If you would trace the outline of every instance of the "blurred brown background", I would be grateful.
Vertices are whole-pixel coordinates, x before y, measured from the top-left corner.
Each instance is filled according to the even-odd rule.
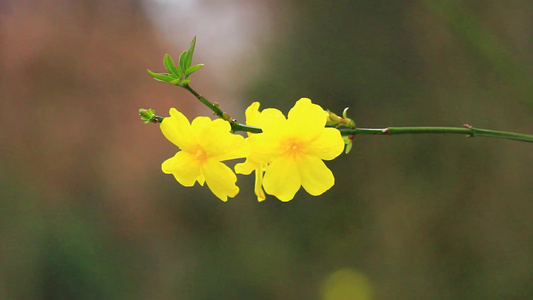
[[[480,127],[533,134],[533,5],[528,1],[260,1],[140,0],[134,1],[0,0],[0,143],[0,299],[510,299],[533,299],[533,185],[533,145],[511,141],[451,136],[357,136],[352,152],[328,163],[336,177],[336,185],[322,197],[311,197],[301,190],[289,204],[272,197],[258,204],[253,193],[253,178],[239,176],[240,195],[223,204],[204,187],[185,188],[160,171],[160,164],[178,150],[162,136],[157,124],[144,125],[137,115],[138,107],[153,108],[163,116],[174,106],[191,118],[211,113],[183,90],[151,80],[145,70],[163,71],[162,58],[166,52],[176,59],[196,34],[198,41],[194,62],[207,65],[193,76],[193,87],[242,121],[245,109],[253,100],[286,111],[302,96],[339,113],[346,107],[360,127],[410,126],[460,126],[465,123]]]

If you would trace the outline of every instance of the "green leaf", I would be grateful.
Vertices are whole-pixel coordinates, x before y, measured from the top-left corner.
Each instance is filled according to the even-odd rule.
[[[353,137],[355,136],[348,136],[344,137],[344,142],[346,146],[345,151],[346,155],[347,153],[348,155],[351,150],[353,145]]]
[[[155,73],[149,70],[147,70],[150,76],[154,77],[157,80],[165,82],[168,82],[174,79],[176,78],[170,75],[172,74],[164,73]]]
[[[346,144],[345,154],[349,154],[350,150],[351,152],[352,146],[353,145],[350,141],[350,143]]]
[[[171,73],[175,75],[180,78],[181,78],[183,73],[181,72],[176,68],[172,59],[168,54],[165,54],[164,61],[165,68]]]
[[[141,108],[140,110],[139,108],[139,114],[141,117],[141,119],[145,121],[144,124],[151,122],[152,120],[155,116],[155,111],[152,109],[145,109]]]
[[[196,35],[191,42],[191,43],[187,52],[186,56],[185,67],[182,69],[187,70],[191,65],[193,56],[195,48],[196,40]]]
[[[187,58],[187,51],[185,51],[180,55],[179,62],[180,66],[182,71],[187,70],[186,62]]]
[[[185,77],[188,78],[189,75],[198,70],[204,66],[204,64],[199,64],[188,68],[185,73]]]
[[[182,79],[179,78],[175,79],[171,81],[168,82],[174,85],[178,85],[179,87],[180,83],[180,80]]]

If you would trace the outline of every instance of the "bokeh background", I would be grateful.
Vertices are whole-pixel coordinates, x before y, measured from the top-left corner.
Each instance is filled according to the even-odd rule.
[[[461,126],[466,123],[483,128],[533,133],[533,5],[528,1],[458,0],[382,1],[141,0],[43,1],[0,1],[0,219],[0,299],[506,299],[533,299],[533,145],[511,141],[438,135],[396,136],[357,136],[351,153],[328,163],[336,177],[336,186],[318,198],[301,191],[287,204],[271,197],[259,204],[253,192],[253,178],[239,176],[240,194],[224,204],[203,187],[185,188],[160,171],[160,164],[178,150],[161,135],[158,124],[144,125],[137,115],[138,108],[153,108],[163,116],[174,106],[191,118],[211,113],[182,89],[151,80],[145,70],[163,71],[162,58],[166,52],[177,58],[195,35],[198,40],[194,62],[207,65],[193,76],[193,87],[237,118],[244,121],[244,110],[253,100],[286,111],[301,97],[308,97],[320,105],[340,113],[346,106],[359,127],[414,126]]]

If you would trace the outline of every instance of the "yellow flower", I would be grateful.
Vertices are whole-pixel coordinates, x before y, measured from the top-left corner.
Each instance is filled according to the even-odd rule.
[[[268,163],[262,183],[266,193],[273,195],[284,202],[292,199],[301,186],[310,194],[316,196],[322,194],[334,185],[334,176],[322,160],[332,160],[343,152],[344,142],[339,130],[332,128],[326,128],[327,114],[320,106],[312,103],[310,99],[301,98],[289,112],[287,120],[283,115],[260,125],[263,133],[255,135],[252,144],[252,153],[250,157],[256,156],[259,162]],[[278,115],[273,112],[269,112],[270,115]]]
[[[249,175],[251,172],[255,171],[255,184],[254,191],[257,196],[258,201],[262,201],[266,199],[262,186],[263,176],[264,171],[267,165],[267,160],[258,152],[254,150],[256,144],[255,141],[257,134],[249,133],[247,140],[251,147],[251,151],[245,162],[235,165],[235,171],[239,174]],[[246,117],[246,124],[253,126],[262,127],[267,124],[285,118],[279,110],[275,109],[266,109],[261,112],[259,110],[260,102],[253,102],[247,109],[245,113]]]
[[[173,174],[176,180],[181,184],[188,187],[193,186],[197,180],[202,185],[206,182],[208,186],[215,195],[223,201],[227,201],[227,197],[233,197],[239,192],[239,188],[235,185],[237,178],[233,171],[220,161],[246,157],[249,152],[249,148],[242,136],[231,134],[231,127],[229,123],[221,119],[212,120],[207,117],[196,117],[191,124],[186,117],[174,108],[170,108],[170,117],[163,119],[160,127],[162,132],[167,139],[181,149],[175,156],[168,159],[162,163],[162,171],[167,174]]]

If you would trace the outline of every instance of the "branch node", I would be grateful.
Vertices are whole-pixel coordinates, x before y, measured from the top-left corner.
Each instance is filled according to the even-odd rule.
[[[463,124],[463,126],[471,131],[468,136],[469,137],[474,137],[474,135],[473,126],[472,126],[468,124]]]

